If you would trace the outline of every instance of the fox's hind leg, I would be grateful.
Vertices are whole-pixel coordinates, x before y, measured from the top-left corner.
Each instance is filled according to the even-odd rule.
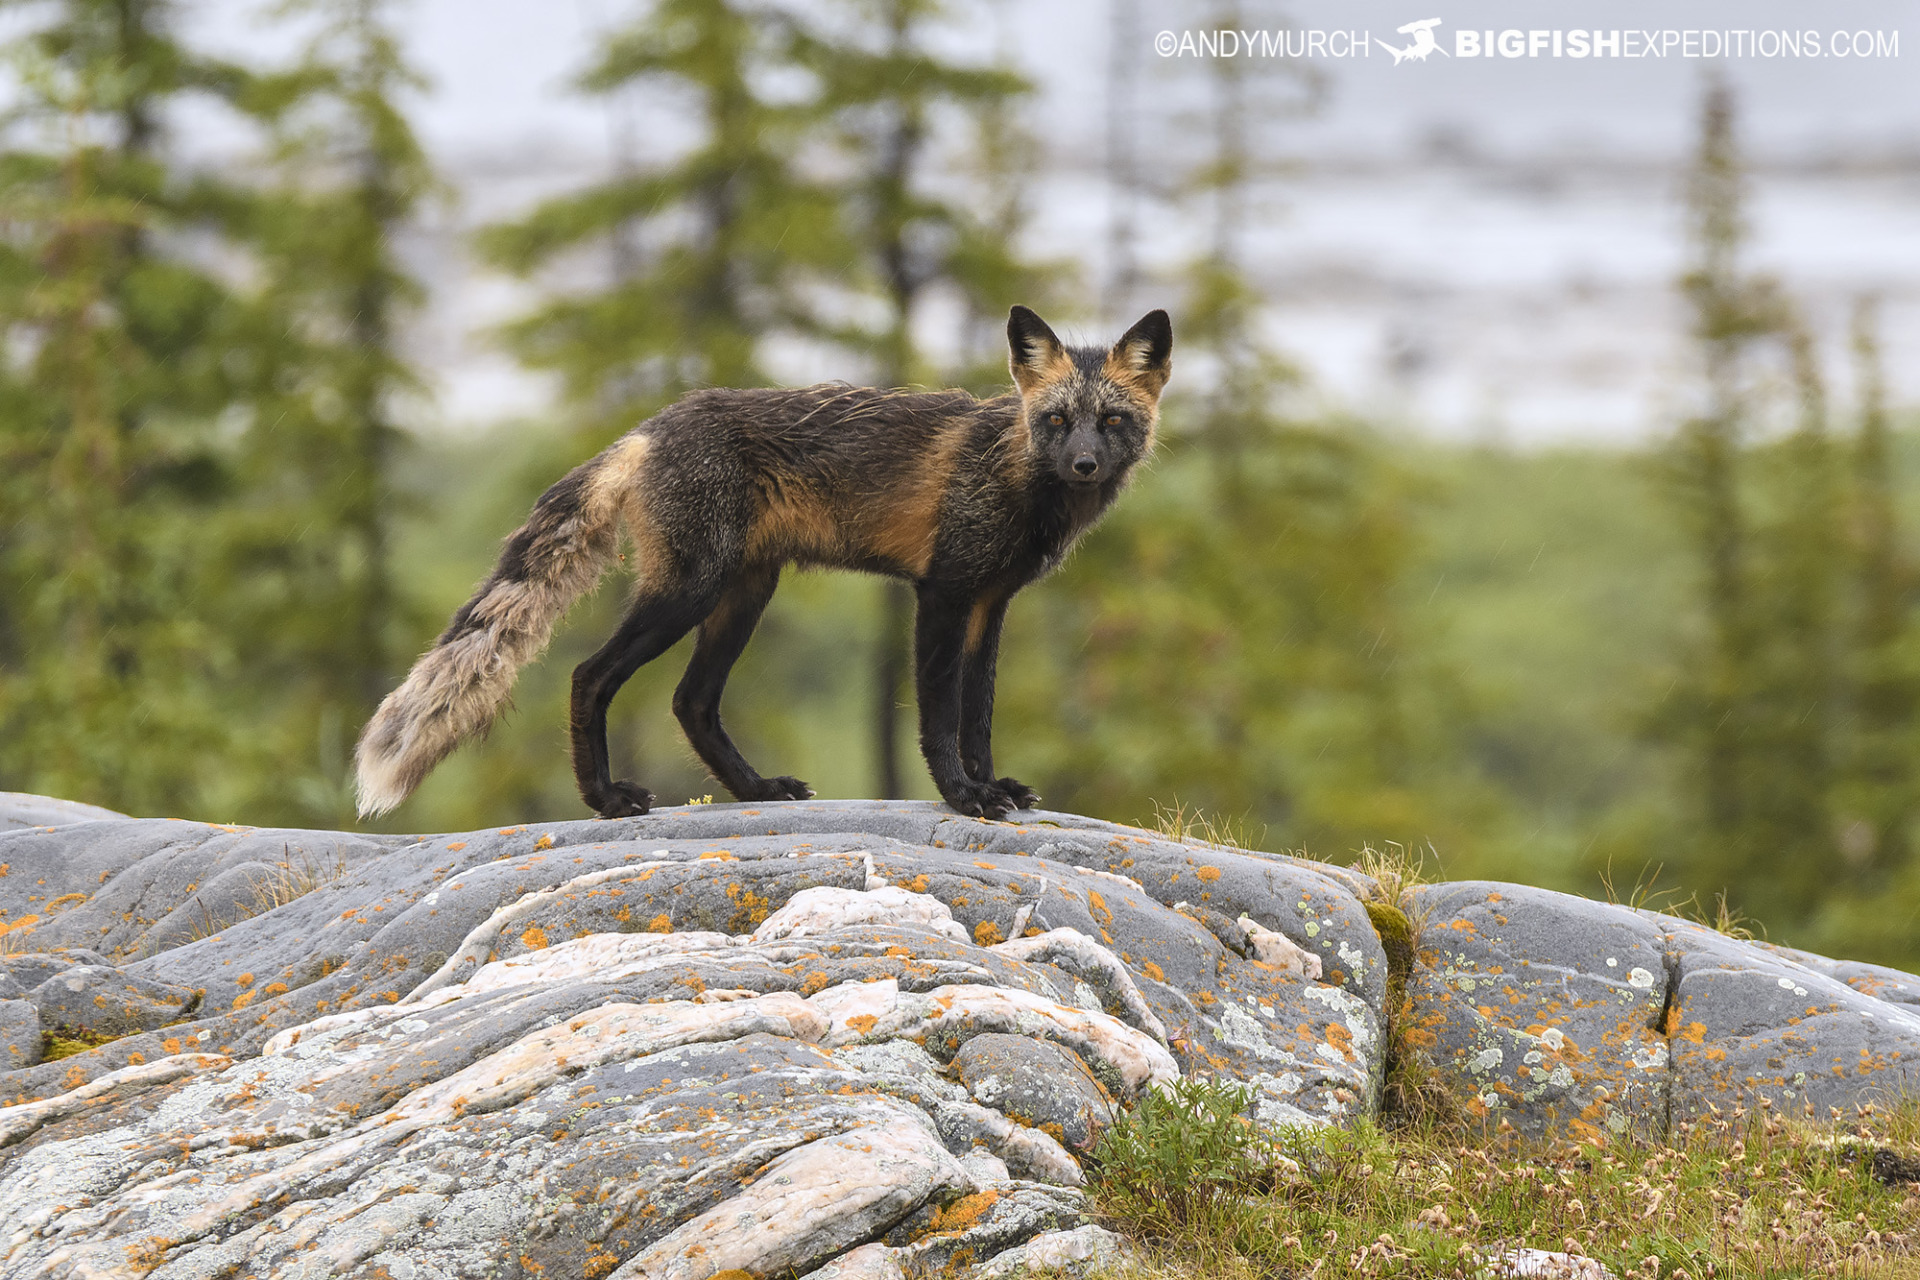
[[[670,596],[642,596],[607,643],[575,669],[573,674],[570,721],[573,768],[584,803],[605,818],[646,814],[654,801],[653,793],[633,782],[612,780],[606,736],[606,712],[619,689],[641,666],[667,650],[713,610],[720,589],[685,590]]]
[[[792,777],[764,778],[747,762],[722,726],[719,709],[722,693],[731,668],[742,653],[779,581],[779,566],[749,568],[736,577],[712,612],[700,623],[695,650],[672,701],[674,711],[697,754],[722,785],[740,801],[802,800],[815,794],[804,782]]]

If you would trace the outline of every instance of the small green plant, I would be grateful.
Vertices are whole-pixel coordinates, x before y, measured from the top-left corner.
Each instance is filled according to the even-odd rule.
[[[1362,904],[1385,953],[1388,969],[1383,1032],[1386,1048],[1379,1116],[1382,1127],[1393,1131],[1416,1130],[1437,1134],[1457,1131],[1467,1124],[1466,1112],[1453,1081],[1435,1068],[1411,1035],[1411,1004],[1406,990],[1420,944],[1420,934],[1424,923],[1411,895],[1413,889],[1430,882],[1426,867],[1433,848],[1411,849],[1390,840],[1381,850],[1364,844],[1351,868],[1370,879],[1374,886]]]
[[[102,1033],[86,1028],[77,1028],[63,1023],[41,1032],[42,1055],[42,1062],[55,1061],[83,1053],[122,1037],[115,1035]]]
[[[1759,922],[1729,905],[1725,892],[1715,893],[1714,908],[1710,911],[1702,906],[1695,895],[1676,901],[1664,911],[1668,913],[1703,925],[1731,938],[1744,941],[1765,940],[1765,929]]]
[[[1714,894],[1714,906],[1710,910],[1701,903],[1697,893],[1682,894],[1679,889],[1661,889],[1656,886],[1664,867],[1656,865],[1641,870],[1631,888],[1623,895],[1616,889],[1610,866],[1601,873],[1601,881],[1607,902],[1637,910],[1648,910],[1697,923],[1729,937],[1742,941],[1765,940],[1765,929],[1759,922],[1731,906],[1724,891]]]
[[[1124,1224],[1127,1233],[1150,1239],[1170,1238],[1221,1226],[1237,1204],[1265,1194],[1272,1187],[1276,1156],[1271,1138],[1245,1115],[1253,1091],[1247,1087],[1188,1078],[1146,1094],[1132,1111],[1104,1134],[1095,1154],[1098,1171],[1097,1201],[1105,1214]]]
[[[1264,837],[1264,827],[1259,837],[1251,835],[1244,820],[1210,816],[1197,807],[1189,808],[1176,798],[1169,806],[1153,800],[1152,829],[1180,843],[1201,843],[1235,849],[1249,849],[1257,847]]]
[[[1411,849],[1394,841],[1387,841],[1384,848],[1379,849],[1364,843],[1351,866],[1353,870],[1370,878],[1378,886],[1377,901],[1405,910],[1407,894],[1413,889],[1430,882],[1427,867],[1429,856],[1434,854],[1431,844],[1425,849]]]
[[[337,854],[319,860],[304,851],[296,860],[288,845],[283,845],[283,858],[272,865],[268,874],[254,880],[245,899],[234,904],[230,919],[219,919],[201,902],[190,933],[191,940],[198,941],[242,921],[274,910],[343,877],[350,868]]]

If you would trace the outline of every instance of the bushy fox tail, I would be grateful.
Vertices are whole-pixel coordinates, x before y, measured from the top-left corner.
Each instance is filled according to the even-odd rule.
[[[525,524],[509,536],[497,565],[399,687],[386,697],[363,731],[356,751],[358,812],[363,817],[386,813],[406,799],[438,762],[466,740],[485,732],[507,699],[518,670],[544,650],[555,624],[580,597],[591,591],[617,556],[619,519],[647,441],[643,436],[631,436],[567,475],[540,498]]]

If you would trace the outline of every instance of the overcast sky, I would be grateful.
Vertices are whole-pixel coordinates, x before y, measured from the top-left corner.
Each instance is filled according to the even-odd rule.
[[[1265,155],[1327,161],[1289,176],[1253,220],[1248,244],[1279,341],[1348,403],[1369,404],[1394,380],[1383,371],[1410,342],[1427,354],[1421,381],[1403,387],[1409,418],[1455,433],[1483,421],[1509,423],[1516,438],[1635,437],[1672,416],[1659,406],[1681,379],[1666,367],[1682,325],[1671,294],[1682,245],[1678,182],[1669,174],[1582,182],[1583,151],[1673,166],[1692,148],[1702,83],[1717,73],[1738,90],[1743,145],[1759,160],[1895,159],[1876,175],[1771,177],[1755,186],[1756,260],[1807,301],[1837,344],[1851,299],[1870,289],[1885,296],[1889,365],[1897,395],[1920,396],[1920,0],[1240,0],[1244,26],[1367,33],[1369,57],[1313,61],[1326,89],[1320,110],[1304,119],[1257,106],[1255,143]],[[570,91],[599,33],[645,12],[643,0],[400,0],[396,7],[411,58],[432,83],[415,105],[414,120],[448,176],[463,186],[458,222],[485,222],[606,171],[615,130],[608,106]],[[1050,152],[1035,185],[1035,249],[1084,258],[1098,280],[1108,197],[1099,177],[1114,10],[1111,0],[951,0],[946,42],[957,52],[1011,54],[1040,89],[1029,123]],[[529,305],[526,291],[445,255],[428,326],[447,419],[476,422],[537,408],[551,392],[477,335]],[[1898,57],[1644,58],[1453,58],[1458,31],[1812,30],[1825,51],[1837,30],[1897,42]],[[1194,60],[1159,56],[1156,42],[1214,26],[1212,4],[1134,0],[1145,165],[1191,165],[1206,142],[1185,146],[1210,83]],[[259,56],[287,37],[259,21],[263,0],[182,0],[201,40]],[[1557,175],[1547,189],[1519,190],[1497,172],[1459,176],[1418,158],[1440,136],[1500,157],[1544,159]],[[1168,274],[1204,232],[1192,209],[1158,209],[1143,226],[1142,254]],[[628,123],[644,158],[686,139],[684,113],[628,104]],[[1428,18],[1442,52],[1396,65],[1382,44],[1410,45],[1399,27]],[[1263,58],[1245,64],[1249,78],[1287,84],[1288,68]],[[790,378],[847,376],[842,369],[793,369]],[[1372,171],[1356,184],[1338,176],[1349,161]],[[219,147],[216,128],[186,141]]]
[[[1420,18],[1441,17],[1437,35],[1446,50],[1457,29],[1796,29],[1898,32],[1899,59],[1758,58],[1711,64],[1743,90],[1751,140],[1764,150],[1920,143],[1920,0],[1580,0],[1576,4],[1519,0],[1298,0],[1279,8],[1297,27],[1365,31],[1375,38],[1405,44],[1394,28]],[[1399,66],[1376,47],[1366,59],[1322,61],[1331,93],[1319,118],[1286,125],[1307,149],[1400,144],[1444,125],[1464,129],[1496,146],[1532,149],[1578,141],[1669,154],[1684,146],[1705,62],[1673,58],[1582,60],[1544,58],[1463,60],[1440,55]],[[467,153],[563,140],[586,148],[606,145],[605,112],[566,92],[595,32],[641,9],[622,0],[415,0],[401,9],[414,56],[435,84],[422,106],[421,125],[439,149]],[[1109,5],[1103,0],[1031,0],[1023,4],[954,4],[964,17],[959,38],[1007,44],[1041,85],[1050,133],[1097,137],[1109,35]],[[1140,2],[1144,62],[1156,73],[1150,41],[1159,30],[1200,28],[1204,5]]]

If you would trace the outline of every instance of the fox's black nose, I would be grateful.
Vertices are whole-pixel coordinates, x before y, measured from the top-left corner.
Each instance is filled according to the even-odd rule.
[[[1090,454],[1082,454],[1075,458],[1072,469],[1080,476],[1086,478],[1090,478],[1099,470],[1099,461]]]

